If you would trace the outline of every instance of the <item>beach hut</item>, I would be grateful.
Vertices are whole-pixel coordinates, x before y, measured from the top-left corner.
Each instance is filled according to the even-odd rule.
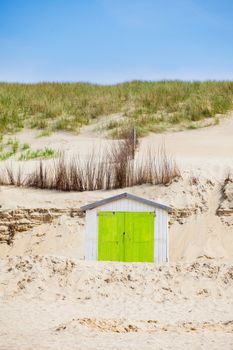
[[[146,199],[127,193],[123,193],[118,195],[86,205],[80,208],[86,213],[85,259],[99,261],[147,262],[163,263],[169,260],[168,241],[168,215],[172,208],[165,205]]]

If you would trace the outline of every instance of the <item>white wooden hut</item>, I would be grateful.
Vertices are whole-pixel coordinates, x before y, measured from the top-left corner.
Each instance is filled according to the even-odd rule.
[[[168,225],[168,215],[171,210],[168,206],[127,193],[123,193],[118,195],[86,205],[80,208],[87,213],[86,214],[85,259],[90,260],[118,261],[133,262],[150,262],[161,263],[169,260]]]

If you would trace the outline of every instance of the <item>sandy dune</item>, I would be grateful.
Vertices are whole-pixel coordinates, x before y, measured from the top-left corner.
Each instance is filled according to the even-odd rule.
[[[139,153],[143,155],[148,147],[156,148],[164,142],[168,152],[176,158],[182,170],[182,177],[168,186],[152,186],[146,185],[123,189],[131,193],[170,205],[175,209],[170,219],[170,264],[155,267],[151,264],[93,263],[83,261],[84,253],[84,218],[64,214],[48,223],[43,223],[23,232],[17,232],[12,244],[0,243],[0,350],[83,349],[139,349],[233,349],[233,214],[233,181],[224,182],[227,172],[233,169],[233,117],[228,117],[221,124],[207,128],[160,135],[152,134],[142,140]],[[1,212],[30,208],[67,209],[67,214],[73,208],[78,209],[81,205],[122,192],[122,190],[86,192],[58,192],[0,186]],[[77,152],[84,158],[93,148],[104,149],[111,141],[104,139],[96,131],[96,124],[83,129],[79,136],[66,133],[55,133],[49,137],[37,138],[37,132],[27,130],[17,135],[21,142],[29,142],[34,149],[48,146],[65,152],[68,157]],[[36,165],[37,161],[20,162],[12,159],[13,166],[21,164],[26,172]]]
[[[233,146],[233,140],[232,136],[233,132],[233,116],[229,116],[228,118],[222,120],[220,124],[195,130],[191,130],[174,133],[161,134],[161,135],[152,134],[142,141],[144,146],[150,145],[154,145],[158,146],[160,143],[164,143],[169,153],[175,156],[178,161],[183,168],[192,170],[196,172],[199,168],[204,172],[206,176],[216,177],[225,173],[229,167],[231,170],[233,166],[233,156],[232,152]]]

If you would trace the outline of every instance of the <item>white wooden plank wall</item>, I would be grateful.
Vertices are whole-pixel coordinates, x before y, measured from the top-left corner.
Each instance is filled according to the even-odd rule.
[[[97,208],[99,212],[100,211],[126,211],[130,212],[139,211],[144,212],[153,211],[156,209],[153,207],[151,207],[142,203],[137,202],[126,198],[125,198],[112,202]]]
[[[86,231],[85,252],[85,259],[88,260],[92,260],[96,261],[97,259],[98,238],[98,222],[96,213],[97,213],[96,209],[92,209],[94,210],[88,210],[86,213]]]

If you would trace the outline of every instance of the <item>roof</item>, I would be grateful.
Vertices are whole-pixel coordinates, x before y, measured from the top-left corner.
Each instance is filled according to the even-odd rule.
[[[83,211],[90,210],[95,208],[109,203],[115,201],[125,198],[139,202],[143,204],[157,208],[159,208],[167,211],[170,212],[172,211],[172,208],[163,204],[155,202],[151,200],[150,200],[127,193],[122,193],[118,195],[117,195],[101,200],[95,202],[81,207],[80,210]]]

